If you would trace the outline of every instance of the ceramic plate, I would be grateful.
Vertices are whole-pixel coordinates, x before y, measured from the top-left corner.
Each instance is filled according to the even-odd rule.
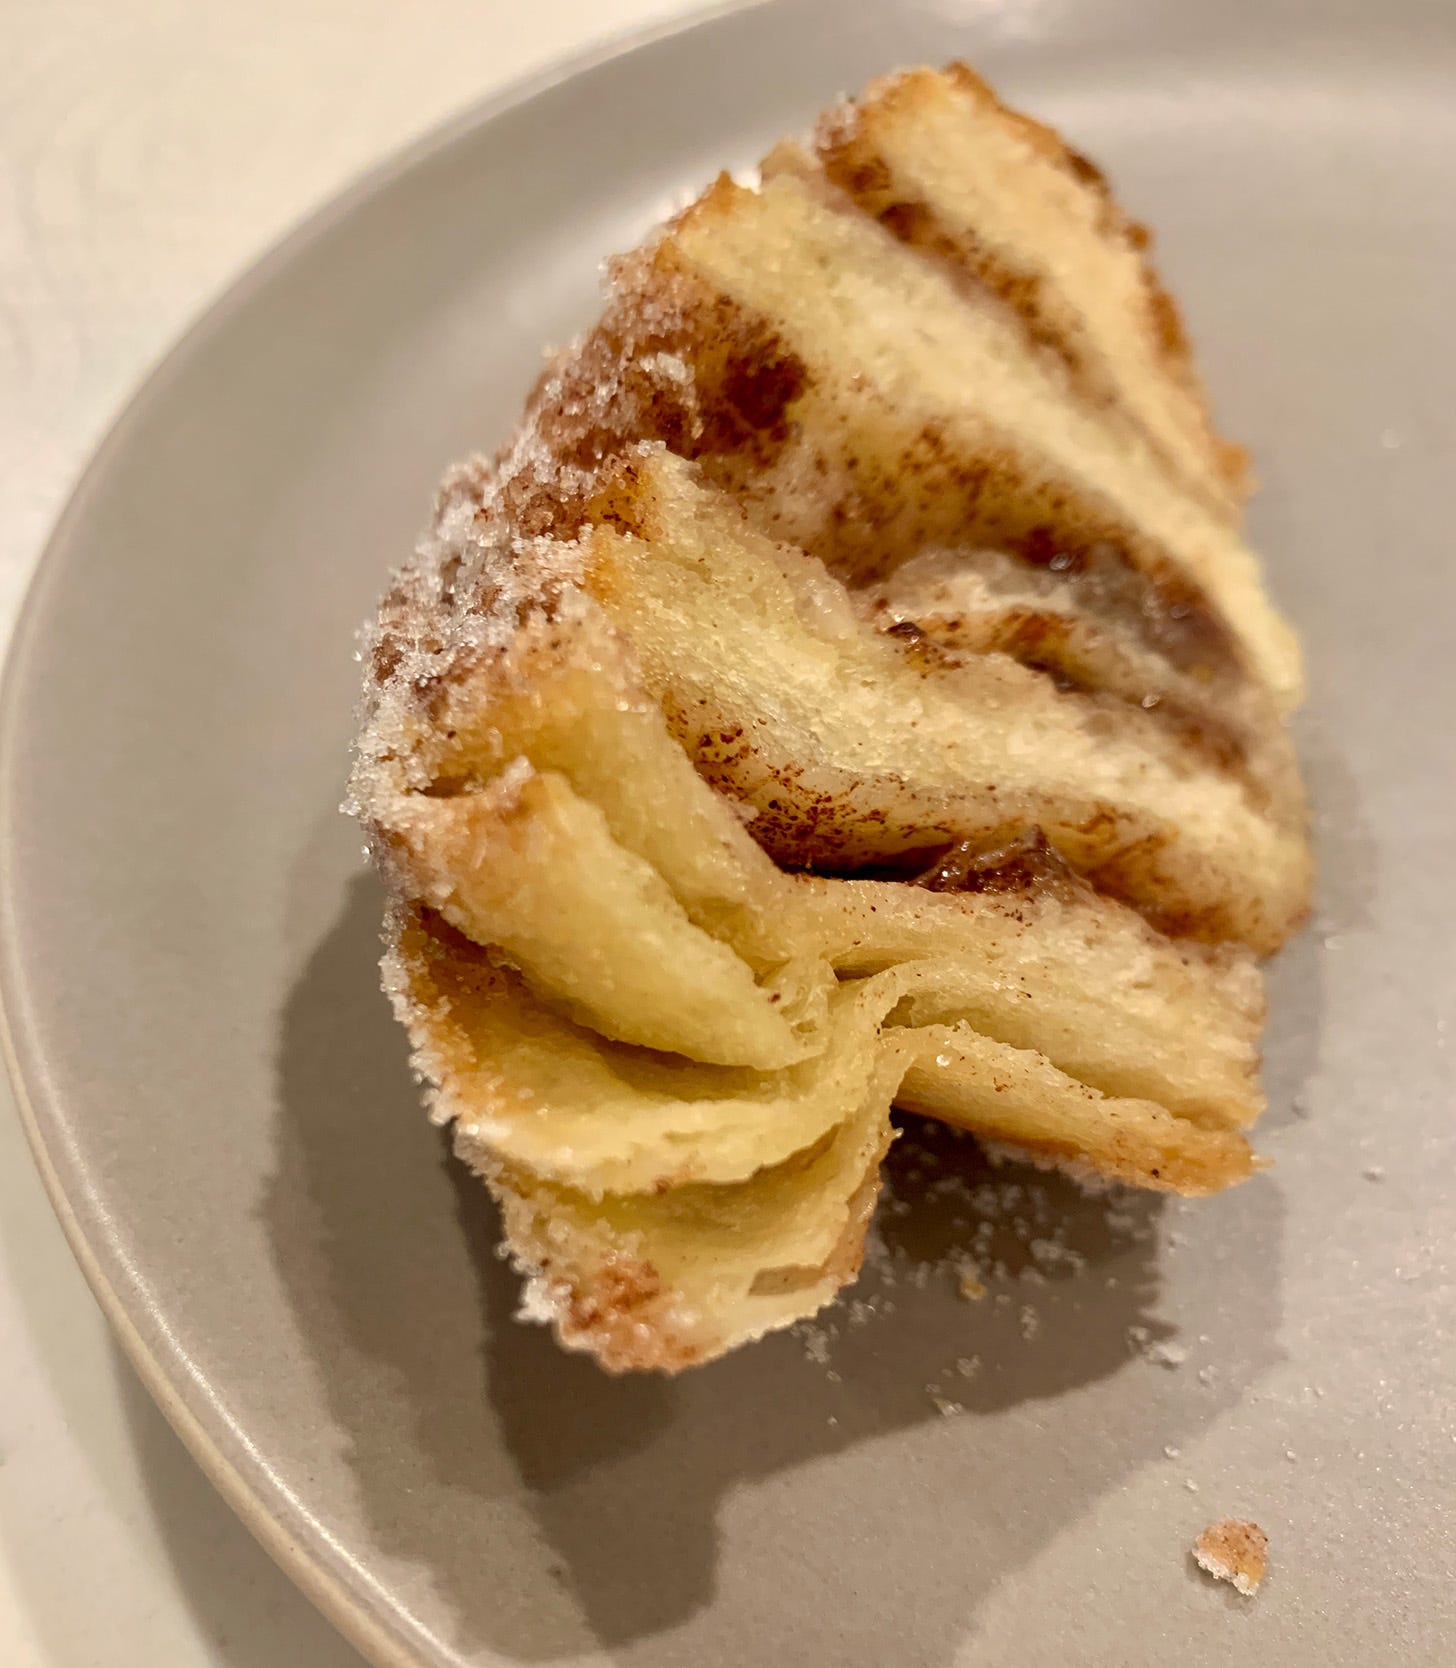
[[[3,727],[3,987],[10,1046],[40,1162],[78,1255],[143,1375],[200,1460],[274,1553],[367,1653],[385,1664],[615,1663],[630,1668],[999,1664],[1448,1664],[1456,1653],[1453,1014],[1456,985],[1456,566],[1450,546],[1456,364],[1456,17],[1445,3],[1167,6],[1152,0],[960,0],[897,6],[790,3],[721,16],[561,73],[485,110],[367,180],[248,275],[162,366],[108,440],[57,531],[13,649]],[[502,440],[541,356],[591,316],[598,267],[722,165],[739,166],[871,72],[960,53],[1104,163],[1160,241],[1228,429],[1250,442],[1262,481],[1251,529],[1308,647],[1314,695],[1299,734],[1316,801],[1321,880],[1315,921],[1275,969],[1262,1143],[1274,1170],[1226,1196],[1193,1206],[1089,1199],[1042,1179],[976,1172],[884,1226],[896,1258],[826,1330],[775,1339],[680,1380],[610,1378],[513,1320],[514,1283],[495,1256],[492,1212],[425,1122],[375,976],[379,898],[339,804],[356,687],[351,634],[426,516],[434,479],[452,457]],[[1272,1574],[1252,1603],[1198,1575],[1187,1548],[1205,1521],[1251,1515],[1272,1539]],[[988,1211],[1003,1272],[971,1303],[942,1265]]]

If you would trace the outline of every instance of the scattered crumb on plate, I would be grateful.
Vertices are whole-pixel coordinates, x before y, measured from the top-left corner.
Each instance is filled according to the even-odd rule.
[[[1202,1532],[1193,1546],[1193,1556],[1198,1565],[1214,1578],[1231,1583],[1240,1593],[1251,1597],[1257,1590],[1266,1570],[1268,1542],[1266,1532],[1257,1524],[1249,1520],[1224,1519],[1209,1524]]]

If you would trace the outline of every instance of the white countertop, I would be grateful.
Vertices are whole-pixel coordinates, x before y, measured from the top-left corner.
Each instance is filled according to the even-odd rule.
[[[142,376],[192,318],[287,227],[375,159],[461,108],[550,60],[649,19],[692,9],[677,0],[159,0],[0,0],[5,50],[0,55],[0,632],[7,634],[47,531],[96,442]],[[112,1342],[46,1203],[5,1088],[0,1087],[0,1501],[0,1662],[7,1668],[123,1668],[358,1668],[359,1661],[252,1541],[177,1442]]]

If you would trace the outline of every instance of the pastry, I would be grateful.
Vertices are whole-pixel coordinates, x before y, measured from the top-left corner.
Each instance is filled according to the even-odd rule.
[[[955,65],[889,77],[823,118],[809,143],[777,146],[752,187],[721,178],[641,249],[613,263],[599,322],[546,368],[511,444],[448,475],[430,534],[389,591],[368,641],[366,712],[351,795],[389,890],[384,975],[438,1120],[501,1201],[507,1242],[526,1279],[525,1311],[612,1369],[684,1368],[815,1311],[857,1272],[896,1104],[1032,1158],[1147,1187],[1206,1194],[1250,1175],[1263,992],[1258,964],[1301,920],[1310,883],[1303,794],[1283,719],[1300,698],[1299,650],[1239,532],[1247,462],[1213,432],[1176,313],[1147,263],[1147,234],[1119,211],[1094,167]]]

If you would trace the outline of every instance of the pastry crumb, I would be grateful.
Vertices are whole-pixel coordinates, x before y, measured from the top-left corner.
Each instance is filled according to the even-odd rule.
[[[1199,1567],[1216,1579],[1228,1582],[1242,1595],[1251,1596],[1256,1593],[1266,1571],[1268,1540],[1265,1530],[1250,1520],[1224,1519],[1209,1524],[1202,1532],[1193,1546],[1193,1556]]]

